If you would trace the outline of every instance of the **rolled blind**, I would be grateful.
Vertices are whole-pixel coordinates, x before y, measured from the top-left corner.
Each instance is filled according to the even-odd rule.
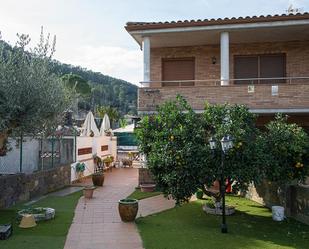
[[[193,58],[180,58],[182,59],[176,58],[178,59],[163,59],[162,62],[162,80],[165,81],[173,81],[180,80],[178,81],[187,80],[194,80],[195,78],[195,59]],[[162,84],[164,85],[162,86],[177,86],[180,84],[177,82],[166,82]],[[190,82],[182,83],[181,84],[183,87],[184,85],[189,86],[194,85],[194,81]]]

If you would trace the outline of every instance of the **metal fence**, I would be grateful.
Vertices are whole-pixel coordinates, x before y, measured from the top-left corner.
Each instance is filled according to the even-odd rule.
[[[72,163],[75,159],[75,145],[76,137],[64,137],[58,138],[54,137],[43,139],[34,139],[27,137],[21,138],[9,138],[11,149],[6,156],[0,157],[0,174],[30,173],[41,170],[47,170],[61,165],[68,164]]]

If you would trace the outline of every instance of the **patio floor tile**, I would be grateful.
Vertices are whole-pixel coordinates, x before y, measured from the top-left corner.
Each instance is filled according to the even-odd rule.
[[[95,190],[93,199],[87,199],[81,197],[75,210],[75,215],[67,237],[64,249],[139,249],[143,248],[141,239],[137,230],[135,223],[123,223],[120,218],[118,212],[118,200],[124,198],[133,192],[138,183],[138,170],[134,168],[123,168],[121,169],[115,169],[111,172],[105,173],[105,181],[103,187],[99,187]],[[162,196],[157,196],[139,201],[139,212],[137,217],[144,216],[174,207],[174,201],[167,200]],[[84,185],[91,185],[91,179],[87,179]]]

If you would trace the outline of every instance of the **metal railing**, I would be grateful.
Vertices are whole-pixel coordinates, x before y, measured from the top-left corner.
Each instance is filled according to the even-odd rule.
[[[183,87],[206,86],[223,86],[233,84],[238,85],[247,84],[245,85],[268,84],[286,84],[305,83],[309,83],[309,76],[302,76],[300,77],[283,77],[261,78],[252,78],[232,79],[226,80],[216,79],[194,80],[182,80],[160,81],[143,81],[139,83],[144,87],[152,87],[152,85],[156,85],[156,87]]]

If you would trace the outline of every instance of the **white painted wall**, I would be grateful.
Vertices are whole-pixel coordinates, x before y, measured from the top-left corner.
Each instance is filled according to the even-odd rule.
[[[86,137],[78,136],[76,142],[76,155],[77,161],[71,165],[71,181],[74,181],[78,179],[78,174],[77,174],[75,169],[76,163],[81,162],[85,163],[86,168],[83,174],[83,176],[87,176],[91,175],[94,171],[95,166],[93,160],[93,155],[96,155],[95,154],[103,159],[104,158],[111,155],[116,159],[117,157],[117,137],[102,136],[98,137]],[[92,153],[90,154],[82,155],[78,155],[78,149],[84,148],[88,148],[89,147],[93,148],[92,149]],[[108,151],[101,151],[101,146],[104,145],[108,145]]]

